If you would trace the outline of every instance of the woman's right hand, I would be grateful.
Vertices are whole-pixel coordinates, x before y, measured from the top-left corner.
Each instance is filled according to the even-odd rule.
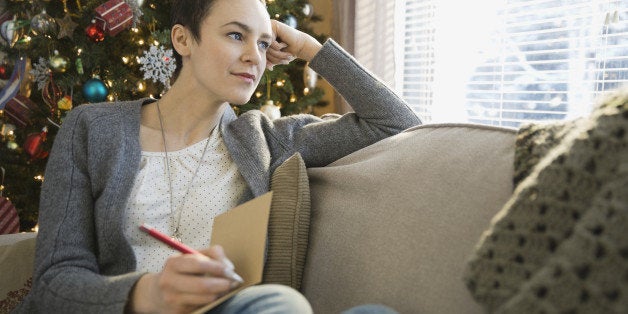
[[[219,246],[214,246],[208,249],[200,251],[203,255],[199,254],[182,254],[174,255],[167,259],[163,269],[160,273],[150,273],[143,276],[139,279],[131,294],[130,311],[142,313],[148,312],[153,313],[188,313],[214,301],[238,285],[224,276],[227,265],[221,261],[226,259],[223,249]]]

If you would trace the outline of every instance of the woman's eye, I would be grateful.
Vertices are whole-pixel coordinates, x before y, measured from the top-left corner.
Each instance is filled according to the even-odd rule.
[[[262,41],[258,43],[260,44],[259,45],[261,49],[265,50],[269,49],[270,45],[270,43],[268,42]]]
[[[239,41],[242,40],[242,36],[243,37],[241,33],[235,32],[231,32],[233,33],[229,33],[228,36],[234,39]]]

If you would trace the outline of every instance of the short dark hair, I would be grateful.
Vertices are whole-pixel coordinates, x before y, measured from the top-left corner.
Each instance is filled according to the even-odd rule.
[[[200,41],[200,28],[203,21],[209,14],[213,5],[216,0],[174,0],[172,4],[170,16],[171,27],[177,24],[179,24],[189,29],[195,41]],[[177,79],[182,67],[182,57],[173,47],[173,53],[176,63],[176,69],[172,76],[171,81],[173,82]],[[266,5],[266,0],[259,0],[265,5]]]

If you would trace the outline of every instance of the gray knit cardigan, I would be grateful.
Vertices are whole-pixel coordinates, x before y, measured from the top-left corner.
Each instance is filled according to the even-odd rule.
[[[139,170],[141,151],[139,139],[141,106],[154,100],[145,99],[135,101],[82,105],[70,112],[57,136],[48,162],[41,198],[35,265],[32,290],[16,311],[22,313],[122,313],[132,287],[142,274],[135,271],[136,263],[133,251],[123,232],[125,207],[135,176]],[[250,111],[237,118],[231,109],[225,112],[220,122],[223,138],[228,149],[249,187],[248,192],[243,202],[268,191],[272,171],[295,152],[300,152],[307,166],[324,166],[345,155],[420,123],[418,118],[403,100],[361,66],[332,40],[328,40],[309,65],[328,81],[351,105],[355,112],[331,119],[323,119],[310,115],[290,116],[271,121],[259,111]]]

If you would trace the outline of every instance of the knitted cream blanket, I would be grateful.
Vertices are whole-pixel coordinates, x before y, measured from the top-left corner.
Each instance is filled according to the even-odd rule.
[[[621,90],[602,100],[589,117],[570,122],[550,125],[532,125],[521,128],[518,134],[515,169],[515,191],[511,198],[494,218],[489,229],[484,233],[466,268],[465,281],[474,298],[486,307],[489,312],[508,313],[628,313],[628,133],[628,90]]]

